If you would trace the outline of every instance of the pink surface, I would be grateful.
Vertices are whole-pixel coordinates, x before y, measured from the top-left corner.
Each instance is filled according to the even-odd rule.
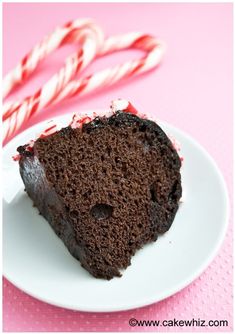
[[[81,17],[92,17],[102,26],[109,35],[137,30],[155,35],[166,41],[168,48],[162,65],[155,71],[124,84],[120,84],[108,90],[76,99],[37,115],[30,121],[30,125],[55,115],[87,109],[106,108],[112,99],[119,97],[127,98],[142,112],[147,111],[187,132],[203,145],[214,158],[222,171],[226,181],[231,199],[232,185],[232,4],[4,4],[3,13],[3,68],[4,74],[14,66],[34,44],[55,27],[69,20]],[[229,327],[161,327],[161,331],[232,331],[232,230],[231,223],[226,238],[217,256],[204,273],[189,286],[175,295],[159,303],[132,311],[102,314],[75,312],[55,307],[41,302],[23,293],[5,279],[3,283],[3,331],[157,331],[157,327],[129,327],[128,318],[156,320],[171,319],[192,319],[219,320],[224,319],[229,321]],[[44,62],[37,73],[23,89],[17,91],[10,98],[17,98],[33,92],[61,66],[65,55],[75,48],[71,46],[57,52]],[[87,73],[94,69],[107,67],[129,57],[137,56],[135,52],[127,52],[108,57],[91,66]]]

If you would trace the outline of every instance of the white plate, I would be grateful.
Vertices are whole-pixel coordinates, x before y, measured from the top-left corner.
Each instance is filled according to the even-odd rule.
[[[14,138],[3,150],[3,161],[5,188],[2,195],[10,202],[3,200],[3,268],[4,276],[16,286],[32,296],[54,305],[76,310],[100,312],[126,310],[154,303],[172,295],[186,286],[199,276],[212,260],[219,248],[224,237],[228,220],[228,196],[223,178],[215,163],[205,150],[190,137],[177,129],[165,123],[159,122],[163,129],[169,134],[173,135],[181,144],[181,152],[185,159],[183,164],[182,173],[183,185],[186,197],[177,214],[171,229],[154,243],[146,246],[132,258],[132,265],[125,270],[122,278],[115,278],[110,281],[94,278],[80,266],[79,262],[70,255],[60,239],[54,233],[45,219],[40,216],[23,190],[23,185],[18,172],[18,163],[12,161],[12,157],[15,153],[17,146],[26,143],[47,127],[44,121]],[[55,118],[56,123],[66,126],[72,115]],[[20,190],[11,201],[12,196],[16,191],[18,186]]]

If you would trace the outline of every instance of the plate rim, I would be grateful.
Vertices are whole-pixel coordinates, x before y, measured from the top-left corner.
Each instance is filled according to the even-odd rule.
[[[210,251],[210,255],[203,261],[196,271],[193,271],[185,280],[181,280],[178,284],[169,289],[164,292],[157,298],[153,296],[144,300],[143,297],[140,301],[133,303],[122,303],[122,306],[115,307],[110,305],[101,308],[78,305],[66,303],[62,304],[54,301],[49,298],[42,297],[36,293],[32,292],[17,282],[11,277],[8,276],[4,269],[4,265],[3,264],[2,272],[3,276],[12,284],[25,293],[41,301],[54,306],[84,312],[94,312],[98,313],[127,311],[157,303],[179,292],[189,285],[201,275],[207,268],[216,256],[220,249],[225,238],[229,223],[230,209],[230,203],[227,186],[223,175],[215,160],[203,146],[189,134],[175,126],[165,121],[149,116],[148,119],[154,119],[163,129],[165,132],[165,128],[172,129],[180,134],[188,141],[197,147],[209,161],[212,164],[224,193],[225,205],[225,211],[223,221],[224,221],[221,233],[219,238],[213,249]],[[49,121],[53,120],[54,122],[71,118],[74,113],[70,113],[48,118],[31,126],[14,137],[3,147],[2,151],[5,151],[12,146],[13,142],[29,133],[35,128],[44,124],[46,125]],[[82,110],[76,113],[81,115],[92,112],[104,112],[103,108],[102,109]]]

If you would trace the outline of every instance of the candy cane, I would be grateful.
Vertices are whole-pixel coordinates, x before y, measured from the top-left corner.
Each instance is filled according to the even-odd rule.
[[[15,87],[29,77],[29,76],[47,56],[60,47],[68,43],[81,43],[82,47],[82,50],[68,58],[66,62],[68,69],[67,76],[69,71],[81,70],[80,66],[83,68],[87,66],[93,59],[97,53],[99,48],[103,43],[104,36],[102,31],[91,19],[79,19],[74,21],[66,23],[64,26],[58,28],[51,34],[47,36],[30,51],[12,71],[7,74],[3,81],[3,98],[7,96]],[[83,63],[76,64],[80,59]],[[76,74],[76,72],[72,72],[71,77]],[[83,53],[84,57],[81,57],[81,53]]]
[[[24,82],[46,56],[58,48],[67,43],[80,43],[81,47],[78,52],[74,54],[67,59],[64,67],[56,74],[33,95],[25,98],[22,102],[8,102],[3,107],[3,139],[6,140],[12,137],[28,120],[34,113],[46,108],[66,99],[74,96],[86,94],[98,89],[112,85],[122,79],[131,77],[149,70],[158,65],[162,57],[164,51],[164,47],[163,43],[150,36],[139,33],[133,33],[112,37],[104,41],[102,30],[90,20],[85,19],[83,20],[77,20],[68,23],[62,27],[57,29],[50,35],[45,38],[42,42],[35,46],[31,52],[25,56],[18,66],[6,76],[3,82],[4,97],[8,95],[14,87]],[[128,48],[137,48],[146,52],[145,56],[138,60],[130,61],[124,63],[77,80],[74,80],[74,76],[87,66],[94,59],[119,50],[127,49]]]

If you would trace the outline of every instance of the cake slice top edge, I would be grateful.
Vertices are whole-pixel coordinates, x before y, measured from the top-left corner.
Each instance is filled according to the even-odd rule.
[[[134,107],[132,103],[125,99],[120,98],[115,100],[111,101],[110,107],[108,111],[100,112],[97,115],[96,111],[91,114],[84,114],[74,113],[72,117],[71,121],[66,128],[80,128],[84,125],[92,121],[96,118],[100,118],[104,117],[107,118],[113,115],[118,112],[124,112],[133,114],[140,118],[145,119],[151,120],[151,117],[149,117],[145,114],[140,112]],[[18,161],[22,155],[29,156],[33,154],[33,147],[36,140],[40,138],[44,138],[52,135],[61,130],[63,128],[58,128],[58,126],[52,119],[48,123],[48,127],[42,132],[35,137],[37,138],[31,140],[27,143],[18,147],[17,152],[12,158],[14,161]],[[177,152],[180,156],[181,161],[182,163],[184,159],[182,155],[180,155],[181,147],[179,142],[176,138],[171,135],[167,134],[168,139],[170,140],[173,146]]]

